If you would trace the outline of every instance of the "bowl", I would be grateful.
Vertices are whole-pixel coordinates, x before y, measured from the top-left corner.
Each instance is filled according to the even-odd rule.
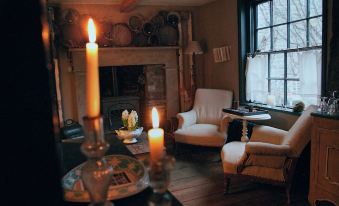
[[[123,143],[128,144],[132,144],[137,142],[137,140],[136,138],[140,136],[142,134],[143,128],[144,127],[138,127],[137,129],[133,130],[128,130],[125,128],[121,128],[114,131],[117,133],[117,137],[121,140],[123,140]]]

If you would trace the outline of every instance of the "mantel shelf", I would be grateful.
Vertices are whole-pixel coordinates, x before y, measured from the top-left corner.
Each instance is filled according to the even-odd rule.
[[[161,47],[103,47],[99,48],[99,51],[115,51],[128,50],[132,50],[136,51],[137,50],[141,51],[146,50],[176,50],[180,48],[179,46],[165,46]],[[84,52],[87,50],[84,48],[71,48],[67,51],[72,52]]]

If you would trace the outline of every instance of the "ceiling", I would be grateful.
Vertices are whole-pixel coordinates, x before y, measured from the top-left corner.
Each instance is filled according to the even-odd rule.
[[[141,0],[139,4],[142,5],[166,6],[200,6],[214,1],[216,0]],[[67,4],[72,4],[74,3],[79,4],[121,4],[119,3],[123,0],[95,0],[97,1],[89,0],[51,0],[47,1],[50,3]]]

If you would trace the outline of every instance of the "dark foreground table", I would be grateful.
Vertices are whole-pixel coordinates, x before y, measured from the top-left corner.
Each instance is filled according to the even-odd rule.
[[[86,157],[81,153],[80,148],[81,142],[62,142],[63,158],[63,164],[64,174],[65,174],[72,169],[85,161],[86,161]],[[146,188],[145,190],[135,195],[121,199],[113,201],[114,206],[147,206],[149,197],[152,195],[152,188]],[[121,154],[129,156],[134,157],[134,156],[126,147],[121,141],[113,137],[110,133],[110,136],[105,137],[110,144],[110,148],[106,153],[106,155],[117,154]],[[172,199],[172,206],[180,206],[182,205],[169,191],[168,193]],[[83,206],[89,204],[68,202],[65,204],[71,206]]]

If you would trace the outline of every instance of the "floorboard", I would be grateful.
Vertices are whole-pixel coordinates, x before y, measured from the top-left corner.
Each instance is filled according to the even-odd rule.
[[[230,206],[241,205],[248,206],[248,205],[255,206],[269,205],[276,206],[282,206],[286,205],[286,197],[284,189],[279,187],[249,182],[245,182],[238,180],[232,180],[231,188],[229,189],[234,193],[225,195],[223,193],[224,189],[222,163],[219,161],[215,161],[219,158],[205,158],[211,155],[210,151],[205,154],[200,150],[198,150],[198,155],[193,152],[183,153],[176,157],[176,164],[172,171],[171,180],[169,189],[178,200],[186,206],[202,206],[206,205],[211,206]],[[307,197],[304,193],[297,190],[294,190],[292,197],[294,201],[291,206],[304,206],[309,205],[307,201]],[[212,155],[219,155],[218,150]]]

